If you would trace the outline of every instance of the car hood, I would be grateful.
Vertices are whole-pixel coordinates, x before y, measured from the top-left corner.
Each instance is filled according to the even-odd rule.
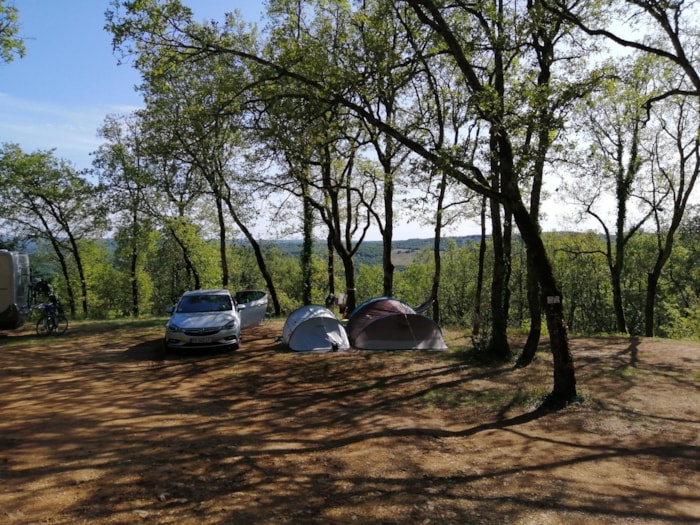
[[[235,319],[238,319],[238,314],[230,311],[224,312],[207,312],[180,314],[174,313],[169,322],[182,329],[193,329],[215,327],[223,326]]]

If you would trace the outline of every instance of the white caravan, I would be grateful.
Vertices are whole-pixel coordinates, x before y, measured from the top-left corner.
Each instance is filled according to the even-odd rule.
[[[15,329],[21,327],[29,316],[31,311],[30,304],[30,292],[31,282],[29,258],[27,254],[5,250],[0,250],[0,330]]]

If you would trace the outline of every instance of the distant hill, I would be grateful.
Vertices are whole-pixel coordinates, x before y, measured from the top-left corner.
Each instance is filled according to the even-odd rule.
[[[432,249],[434,240],[430,238],[417,238],[397,241],[392,242],[392,258],[395,265],[399,268],[410,264],[421,250]],[[383,241],[364,241],[357,253],[355,259],[356,264],[361,264],[370,266],[382,264]],[[284,254],[291,257],[299,257],[302,245],[302,240],[273,240],[260,242],[262,246],[272,244]],[[479,242],[480,237],[476,235],[471,236],[449,237],[441,239],[441,247],[445,250],[450,241],[454,242],[460,247],[470,243]],[[315,253],[321,254],[325,253],[326,247],[325,242],[317,241],[314,246]]]
[[[432,250],[434,240],[431,237],[393,241],[392,260],[397,268],[405,267],[412,262],[420,251],[426,249]],[[366,265],[370,266],[382,264],[382,255],[383,245],[382,241],[364,241],[355,257],[356,265]],[[268,240],[260,242],[261,246],[275,246],[283,255],[296,258],[301,254],[302,242],[299,238],[291,240]],[[466,244],[479,242],[480,237],[476,235],[468,236],[449,237],[441,239],[441,247],[446,250],[448,242],[455,242],[460,248]],[[314,252],[325,256],[326,246],[324,241],[318,239],[314,245]],[[37,251],[37,245],[32,242],[26,242],[21,248],[28,253],[32,254]],[[110,250],[115,248],[113,239],[104,239],[103,241]],[[236,242],[247,247],[247,241],[241,239]],[[5,242],[9,246],[15,246],[9,240]]]

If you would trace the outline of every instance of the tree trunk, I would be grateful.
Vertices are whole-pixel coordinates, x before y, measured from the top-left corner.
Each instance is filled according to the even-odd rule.
[[[552,140],[552,130],[556,128],[554,124],[554,114],[555,108],[549,101],[539,108],[532,123],[534,127],[530,128],[536,137],[536,146],[534,150],[534,158],[531,183],[529,215],[541,235],[541,230],[539,222],[541,198],[545,164]],[[541,338],[542,308],[539,285],[533,256],[530,249],[526,247],[526,273],[527,301],[530,314],[530,327],[526,342],[515,366],[524,367],[530,364],[534,358]],[[533,47],[536,52],[539,69],[537,81],[538,87],[545,88],[543,92],[550,92],[552,65],[555,59],[555,47],[558,37],[550,32],[541,30],[540,26],[534,26],[531,35]],[[540,7],[539,2],[529,1],[527,10],[532,10],[535,17]]]
[[[441,243],[442,221],[443,205],[445,196],[447,181],[447,174],[443,172],[440,181],[434,232],[433,256],[434,262],[434,272],[431,293],[431,298],[433,299],[432,310],[432,318],[436,323],[441,324],[441,316],[439,298],[441,275]]]
[[[328,291],[330,295],[335,295],[335,279],[334,260],[335,262],[334,250],[332,234],[329,231],[327,238],[327,264],[328,286]]]
[[[534,266],[539,284],[542,292],[542,302],[545,306],[545,313],[550,339],[550,347],[553,357],[553,375],[554,381],[553,388],[545,403],[547,407],[557,408],[577,400],[575,370],[569,344],[567,330],[563,315],[563,299],[554,276],[553,270],[538,228],[523,204],[518,189],[511,184],[506,193],[508,204],[512,209],[515,220],[525,244],[532,254]]]
[[[613,297],[613,304],[616,323],[616,328],[619,333],[627,333],[627,329],[626,320],[622,296],[621,273],[620,269],[622,265],[616,264],[610,269],[611,273],[611,282]]]
[[[492,230],[493,268],[491,288],[491,338],[489,344],[489,352],[494,359],[507,360],[512,356],[507,336],[507,318],[506,295],[507,280],[506,243],[508,235],[504,235],[504,230],[501,218],[502,207],[500,202],[494,198],[490,198],[490,205]],[[494,194],[500,193],[504,179],[502,172],[501,153],[499,138],[493,126],[490,131],[491,171],[492,180],[491,184]]]
[[[481,330],[481,311],[484,276],[485,260],[487,247],[486,242],[486,213],[487,199],[483,196],[481,207],[480,221],[481,227],[478,263],[477,280],[475,289],[474,310],[474,317],[472,327],[472,334],[474,338],[479,335]]]
[[[627,333],[627,327],[622,296],[622,292],[621,277],[624,265],[626,239],[625,230],[625,226],[627,219],[627,203],[630,193],[630,188],[633,177],[618,176],[616,187],[617,210],[614,263],[612,255],[608,252],[611,280],[611,284],[613,295],[613,305],[616,324],[616,328],[619,333]],[[637,146],[633,143],[631,155],[633,160],[636,156]],[[638,134],[634,133],[635,140],[638,140]],[[630,166],[637,164],[630,160]],[[635,173],[631,170],[628,170],[629,173]],[[610,239],[607,245],[611,245]]]
[[[222,202],[219,192],[216,192],[215,196],[219,229],[219,246],[222,282],[222,288],[228,288],[230,278],[229,273],[227,251],[227,243],[226,228]]]
[[[394,188],[393,177],[388,166],[385,171],[384,194],[384,206],[385,222],[383,236],[383,294],[386,296],[393,296],[393,287],[395,267],[392,262],[393,226],[393,206]]]
[[[312,263],[313,241],[313,209],[309,202],[308,198],[305,196],[302,203],[303,207],[303,243],[300,258],[302,277],[302,301],[304,305],[312,304]],[[308,191],[305,187],[304,192]]]
[[[647,281],[647,288],[645,304],[645,336],[650,337],[654,337],[656,325],[655,318],[655,306],[658,289],[658,284],[664,267],[670,257],[673,250],[674,237],[680,223],[680,219],[683,215],[682,211],[675,210],[674,217],[665,236],[665,240],[658,254],[653,270],[648,274]],[[682,209],[686,209],[684,205]]]
[[[511,286],[510,282],[512,271],[512,234],[513,230],[512,215],[506,207],[504,215],[503,242],[503,261],[504,265],[503,286],[503,312],[506,331],[508,326],[510,318],[511,294]]]
[[[655,332],[655,302],[658,284],[658,278],[653,272],[649,272],[647,276],[647,285],[645,305],[645,337],[653,337]]]
[[[132,307],[132,316],[138,318],[140,314],[138,279],[137,273],[138,265],[138,249],[136,237],[133,237],[132,242],[130,261],[130,279],[131,285]]]
[[[71,247],[71,251],[76,264],[76,266],[80,283],[82,311],[84,316],[87,317],[88,313],[88,298],[87,283],[84,268],[77,241],[71,231],[68,230],[67,225],[65,225],[65,230],[68,235],[68,237]]]
[[[522,368],[528,366],[533,361],[541,336],[542,312],[540,290],[539,284],[536,275],[536,270],[534,266],[534,258],[529,247],[526,252],[527,276],[526,274],[527,298],[530,315],[530,327],[527,340],[519,357],[516,363],[516,368]]]
[[[193,281],[193,286],[195,290],[201,289],[201,281],[199,273],[197,269],[193,263],[191,258],[187,247],[177,235],[172,225],[170,228],[170,232],[173,238],[180,248],[182,252],[186,270],[188,274],[191,274]]]
[[[511,357],[511,353],[507,335],[507,322],[504,302],[505,294],[505,284],[506,270],[504,242],[501,220],[501,213],[500,204],[492,198],[491,205],[492,239],[494,260],[491,287],[491,339],[489,343],[489,351],[492,357],[499,360],[505,360]]]
[[[130,273],[131,295],[132,303],[131,314],[134,318],[139,316],[139,296],[137,272],[138,264],[138,257],[139,253],[138,248],[138,242],[140,229],[138,217],[138,212],[136,208],[132,209],[131,224],[131,242],[130,265]]]
[[[656,298],[658,291],[658,286],[663,268],[668,260],[672,251],[672,241],[668,240],[668,236],[673,234],[676,230],[672,233],[667,233],[667,241],[657,258],[656,262],[652,271],[648,273],[647,280],[647,287],[645,305],[645,336],[652,337],[655,335],[656,324],[655,317],[655,308]]]
[[[355,276],[354,267],[354,262],[352,256],[345,251],[340,251],[340,257],[344,268],[346,292],[346,307],[348,315],[355,309],[357,305]]]
[[[224,200],[234,221],[249,242],[252,248],[260,271],[264,279],[271,299],[273,303],[273,308],[275,316],[281,315],[281,307],[274,283],[271,275],[267,268],[263,254],[259,244],[249,230],[242,222],[238,216],[231,201],[227,196]]]
[[[76,312],[76,302],[74,292],[72,288],[71,280],[67,262],[64,255],[59,242],[51,235],[49,239],[56,255],[59,261],[59,264],[66,283],[66,290],[69,300],[69,308],[72,316],[75,316]]]

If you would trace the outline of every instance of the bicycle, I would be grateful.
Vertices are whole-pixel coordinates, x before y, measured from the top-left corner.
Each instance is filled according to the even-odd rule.
[[[66,332],[68,325],[68,319],[57,305],[50,303],[46,303],[37,306],[36,308],[42,310],[42,313],[36,324],[36,331],[38,335],[61,335]]]

